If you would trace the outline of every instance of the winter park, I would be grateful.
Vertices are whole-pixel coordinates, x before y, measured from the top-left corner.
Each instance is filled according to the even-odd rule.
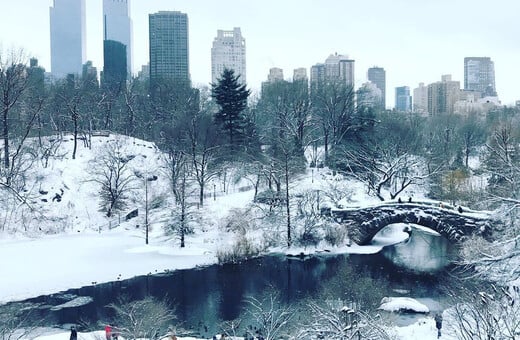
[[[388,55],[388,79],[384,67],[370,66],[361,82],[353,70],[375,62],[366,55],[377,54],[363,43],[371,33],[370,27],[348,42],[360,59],[330,51],[322,42],[348,26],[334,29],[325,24],[345,9],[341,3],[325,17],[318,6],[247,2],[230,1],[234,9],[226,12],[216,3],[179,0],[176,9],[167,1],[139,3],[128,0],[53,0],[51,4],[30,0],[32,9],[20,3],[6,5],[0,27],[0,340],[163,340],[432,339],[520,339],[520,100],[510,103],[505,83],[495,85],[495,62],[489,57],[470,57],[466,55],[491,55],[497,62],[497,79],[506,79],[498,63],[508,64],[481,33],[483,48],[470,53],[473,41],[466,36],[464,50],[451,53],[443,63],[425,66],[415,59],[414,77]],[[23,45],[36,49],[17,20],[20,11],[51,37],[30,32],[50,46],[49,73]],[[314,62],[313,66],[296,68],[291,79],[283,76],[283,69],[273,66],[279,40],[289,37],[298,63]],[[299,50],[294,32],[305,28],[286,13],[298,18],[314,12],[323,40],[305,36],[316,45]],[[99,29],[96,49],[100,51],[99,71],[85,56],[85,21]],[[395,74],[405,74],[420,85],[411,94],[409,86],[395,86],[395,106],[388,105]],[[197,58],[209,53],[198,45],[211,45],[211,81],[197,74],[210,68]],[[463,83],[436,69],[440,65],[450,70],[452,58],[463,75]],[[245,39],[240,28],[214,30],[234,22],[250,32],[247,74]],[[357,10],[383,20],[370,6],[390,6],[377,0],[372,4],[355,5]],[[9,49],[7,32],[16,25],[17,44]],[[436,32],[433,41],[449,44],[446,32]],[[255,27],[268,30],[269,42],[261,40]],[[31,14],[49,9],[46,22]],[[145,52],[146,58],[139,73],[133,67]],[[430,14],[445,12],[442,5],[434,4]],[[399,29],[393,21],[384,37]],[[407,10],[417,14],[421,10],[416,3]],[[279,28],[274,34],[264,18]],[[436,70],[433,78],[421,68]],[[295,24],[294,31],[278,26]],[[403,27],[417,23],[403,19]],[[421,79],[437,79],[424,86]],[[361,17],[351,21],[366,26]]]

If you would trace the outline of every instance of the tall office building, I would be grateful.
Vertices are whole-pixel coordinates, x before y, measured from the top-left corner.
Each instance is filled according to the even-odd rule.
[[[121,53],[123,44],[125,51],[125,61],[124,61],[127,77],[132,75],[132,23],[129,11],[129,0],[103,0],[103,40],[120,43],[117,45],[113,43],[104,44],[104,60],[105,64],[104,73],[111,70],[105,70],[107,63],[117,67],[118,71],[122,68]]]
[[[125,45],[120,42],[112,40],[104,40],[103,45],[104,63],[102,75],[102,87],[111,89],[113,91],[119,91],[125,83],[128,77],[127,58],[127,50]]]
[[[480,92],[482,97],[491,96],[497,96],[495,84],[495,79],[494,62],[488,57],[466,57],[464,60],[464,90],[475,91]]]
[[[188,17],[187,14],[176,11],[159,11],[161,12],[149,15],[149,51],[150,73],[150,80],[153,85],[160,80],[171,80],[179,83],[190,84],[189,63]]]
[[[335,81],[339,81],[349,86],[354,86],[354,60],[350,59],[347,55],[338,55],[336,52],[334,55],[330,55],[325,61],[325,75],[326,81],[330,82]]]
[[[380,90],[381,90],[381,108],[385,110],[386,104],[386,73],[384,69],[384,68],[379,67],[376,66],[369,68],[367,73],[368,79],[371,83],[375,84],[376,87]]]
[[[319,63],[312,66],[311,65],[310,77],[311,87],[313,88],[320,85],[325,83],[325,64],[321,63]]]
[[[268,82],[271,83],[279,82],[284,80],[283,71],[283,69],[275,67],[271,68],[270,68],[268,76]]]
[[[216,83],[218,78],[220,77],[225,68],[234,70],[235,75],[240,75],[239,81],[243,84],[246,84],[247,80],[246,75],[246,47],[245,40],[241,34],[240,28],[235,27],[232,31],[218,30],[217,33],[217,37],[214,39],[211,51],[212,75],[212,83]]]
[[[455,111],[455,103],[459,100],[460,94],[460,81],[452,81],[451,75],[443,75],[440,82],[433,83],[428,85],[428,112],[433,115],[438,114],[453,114]]]
[[[317,64],[311,67],[311,87],[319,86],[321,84],[337,82],[349,86],[354,86],[354,70],[355,60],[351,59],[345,55],[339,55],[336,53],[327,58],[323,64]]]
[[[293,81],[308,81],[307,74],[307,69],[305,68],[297,68],[293,70]]]
[[[410,112],[412,109],[412,99],[410,95],[410,88],[407,86],[404,86],[400,87],[396,87],[395,92],[395,108],[397,111],[406,112]]]
[[[83,64],[86,59],[86,29],[85,0],[54,0],[53,5],[50,9],[50,32],[51,54],[51,73],[55,79],[60,79],[64,78],[69,74],[81,74]]]
[[[428,112],[428,87],[424,85],[425,84],[421,82],[418,87],[413,90],[413,111],[420,113],[424,113]]]

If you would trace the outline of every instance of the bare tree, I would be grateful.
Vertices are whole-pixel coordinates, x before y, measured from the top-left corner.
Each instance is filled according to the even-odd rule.
[[[466,289],[462,291],[457,290],[454,306],[447,312],[455,322],[448,330],[461,340],[517,339],[520,332],[520,304],[517,302],[520,297],[518,289],[491,285],[486,289],[479,289],[475,287],[470,290]]]
[[[44,99],[38,94],[31,94],[31,74],[25,64],[25,57],[22,51],[13,51],[5,55],[0,50],[0,109],[2,117],[2,128],[3,154],[0,150],[0,159],[3,163],[0,169],[0,187],[10,192],[20,202],[30,207],[27,197],[22,192],[25,187],[25,175],[27,170],[31,168],[35,158],[34,150],[25,144],[30,135],[44,105]]]
[[[204,194],[207,183],[212,179],[218,175],[218,168],[216,167],[218,147],[214,144],[215,140],[215,133],[211,119],[211,117],[203,112],[200,112],[192,118],[189,130],[190,155],[192,164],[192,169],[194,173],[195,179],[199,187],[199,203],[202,208],[204,201]]]
[[[471,116],[472,117],[467,117],[463,123],[459,128],[457,132],[459,133],[462,144],[464,159],[464,163],[467,168],[469,165],[469,158],[471,154],[475,151],[476,147],[483,144],[485,137],[485,131],[482,125],[479,121],[477,117]]]
[[[13,303],[6,305],[0,307],[0,340],[16,340],[29,338],[34,330],[43,323],[43,320],[37,321],[32,320],[32,313],[29,311],[36,306],[25,303]]]
[[[315,302],[308,303],[309,310],[306,314],[309,319],[307,323],[301,326],[294,339],[311,338],[336,340],[373,339],[391,339],[391,337],[384,328],[381,318],[377,315],[374,317],[362,310],[332,303],[319,304]]]
[[[328,162],[330,148],[340,144],[346,135],[354,126],[354,121],[355,107],[354,103],[355,93],[353,86],[348,86],[339,82],[333,82],[324,84],[311,88],[311,95],[313,107],[315,113],[313,117],[321,128],[324,147],[325,149],[324,153],[325,161]]]
[[[152,297],[147,297],[141,300],[129,301],[122,299],[117,303],[111,304],[107,306],[114,311],[115,315],[113,321],[117,331],[126,339],[137,339],[142,338],[154,340],[162,338],[168,332],[168,327],[172,325],[176,318],[174,311],[166,302]]]
[[[172,209],[173,220],[169,225],[170,229],[174,232],[179,239],[181,248],[185,247],[185,237],[191,230],[189,219],[192,212],[188,201],[193,189],[190,185],[190,160],[188,155],[181,151],[175,151],[171,150],[165,160],[165,169],[170,182],[170,188],[175,198],[175,205]]]
[[[100,185],[101,207],[102,211],[106,211],[107,217],[111,217],[114,211],[122,210],[126,205],[127,194],[134,184],[135,179],[134,174],[127,169],[129,162],[131,158],[123,153],[122,147],[119,141],[112,142],[114,143],[109,143],[103,153],[98,158],[94,159],[91,168],[92,181]]]
[[[288,327],[290,322],[294,315],[294,311],[290,306],[285,306],[279,301],[279,297],[275,293],[271,293],[261,300],[251,297],[247,298],[246,301],[248,305],[246,308],[246,313],[250,315],[253,321],[258,333],[254,334],[250,328],[248,331],[252,337],[261,335],[266,340],[272,340],[279,339],[282,335],[290,333]]]
[[[0,52],[0,87],[2,122],[2,132],[4,155],[3,166],[8,169],[10,165],[10,140],[9,135],[11,127],[11,115],[13,110],[20,100],[27,89],[29,84],[29,79],[27,76],[26,61],[22,51],[16,51],[12,50],[5,58]]]
[[[347,166],[348,174],[367,184],[368,190],[382,201],[386,200],[382,191],[384,187],[389,190],[390,198],[394,199],[408,187],[413,184],[416,184],[434,174],[435,172],[429,174],[422,170],[422,162],[421,158],[405,153],[395,155],[387,152],[388,150],[379,150],[379,154],[369,150],[352,150],[344,149],[343,155],[348,161]]]

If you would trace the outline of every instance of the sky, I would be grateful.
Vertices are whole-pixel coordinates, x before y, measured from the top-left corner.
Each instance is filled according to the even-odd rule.
[[[207,85],[211,80],[211,46],[218,29],[230,30],[239,26],[246,40],[247,78],[251,89],[259,89],[261,82],[266,80],[270,67],[283,68],[285,78],[291,78],[294,68],[305,67],[309,71],[311,66],[324,60],[332,53],[346,54],[356,60],[355,71],[356,88],[366,82],[368,67],[377,66],[385,68],[387,80],[387,107],[394,108],[395,86],[409,86],[412,90],[421,82],[427,84],[440,80],[442,75],[450,74],[463,85],[464,80],[463,61],[465,56],[491,57],[495,64],[497,92],[503,104],[511,105],[520,98],[520,88],[515,81],[520,78],[520,51],[518,15],[520,11],[520,0],[378,0],[360,1],[326,0],[130,0],[133,25],[133,69],[136,73],[148,60],[148,14],[163,10],[174,10],[187,13],[189,20],[190,72],[194,85]],[[4,50],[23,48],[28,55],[37,57],[43,67],[50,71],[50,46],[49,9],[53,0],[0,0],[0,43]],[[87,0],[87,59],[92,61],[98,70],[102,70],[102,0]]]

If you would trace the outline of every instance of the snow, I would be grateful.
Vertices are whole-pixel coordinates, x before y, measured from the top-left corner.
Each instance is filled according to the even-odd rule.
[[[70,301],[67,302],[60,305],[54,306],[49,309],[55,311],[67,308],[77,307],[89,304],[93,301],[93,298],[88,296],[81,296],[74,298]]]
[[[253,190],[241,191],[242,183],[231,184],[226,193],[220,192],[214,197],[207,198],[201,212],[200,228],[186,238],[186,248],[180,248],[177,238],[164,234],[164,226],[168,224],[170,217],[168,213],[150,210],[150,243],[145,245],[143,209],[144,183],[135,182],[127,212],[139,208],[139,216],[124,222],[124,215],[109,219],[100,210],[99,193],[96,183],[91,181],[93,162],[107,147],[108,143],[120,143],[122,153],[135,156],[129,163],[129,171],[150,173],[158,175],[158,180],[149,184],[150,198],[163,197],[167,201],[170,195],[166,176],[161,173],[161,155],[153,143],[123,136],[113,135],[109,137],[93,137],[91,150],[80,144],[76,160],[71,159],[72,142],[69,137],[61,145],[58,158],[51,159],[47,168],[40,164],[27,174],[27,185],[32,205],[39,214],[21,217],[9,214],[13,206],[2,205],[0,216],[5,222],[0,228],[0,304],[100,283],[127,279],[136,276],[189,268],[217,263],[216,250],[229,245],[233,239],[220,225],[232,210],[246,207],[252,201]],[[345,196],[339,200],[345,206],[366,206],[380,204],[379,200],[366,195],[364,184],[354,181],[348,181],[325,168],[317,170],[311,169],[291,187],[294,192],[323,189],[340,186],[337,191]],[[370,246],[346,245],[327,248],[326,254],[346,253],[370,254],[379,252],[383,246],[400,242],[409,236],[398,228],[384,233]],[[432,320],[427,318],[423,324],[395,328],[401,339],[433,339]],[[288,254],[306,254],[323,252],[323,248],[271,248],[270,252],[284,252]],[[30,338],[44,340],[66,340],[71,332],[47,329],[44,335]],[[79,297],[55,308],[65,308],[91,302],[85,297]],[[93,340],[105,337],[102,332],[80,333],[78,339]],[[394,300],[389,302],[391,306],[411,306],[420,311],[422,307],[403,300]],[[404,195],[420,199],[424,194],[415,188]],[[209,183],[208,188],[216,187],[218,183]],[[60,194],[60,201],[53,200],[56,194]],[[21,233],[25,226],[33,227]],[[327,198],[323,197],[323,204],[327,204]]]
[[[379,309],[391,312],[406,312],[425,313],[429,313],[430,310],[427,306],[412,298],[406,297],[386,297],[382,299],[381,304],[378,308]]]
[[[51,330],[46,331],[54,334],[43,335],[37,336],[32,339],[36,340],[70,340],[70,331],[65,332],[61,331]],[[96,340],[105,339],[105,331],[96,331],[94,332],[88,332],[84,333],[82,332],[78,332],[78,340]],[[177,336],[177,340],[206,340],[206,339],[190,337],[181,337]],[[238,337],[225,337],[225,339],[232,340],[238,340],[244,338]],[[217,339],[221,339],[221,335],[217,335]],[[120,335],[117,339],[124,340]],[[170,340],[167,337],[161,340]]]

